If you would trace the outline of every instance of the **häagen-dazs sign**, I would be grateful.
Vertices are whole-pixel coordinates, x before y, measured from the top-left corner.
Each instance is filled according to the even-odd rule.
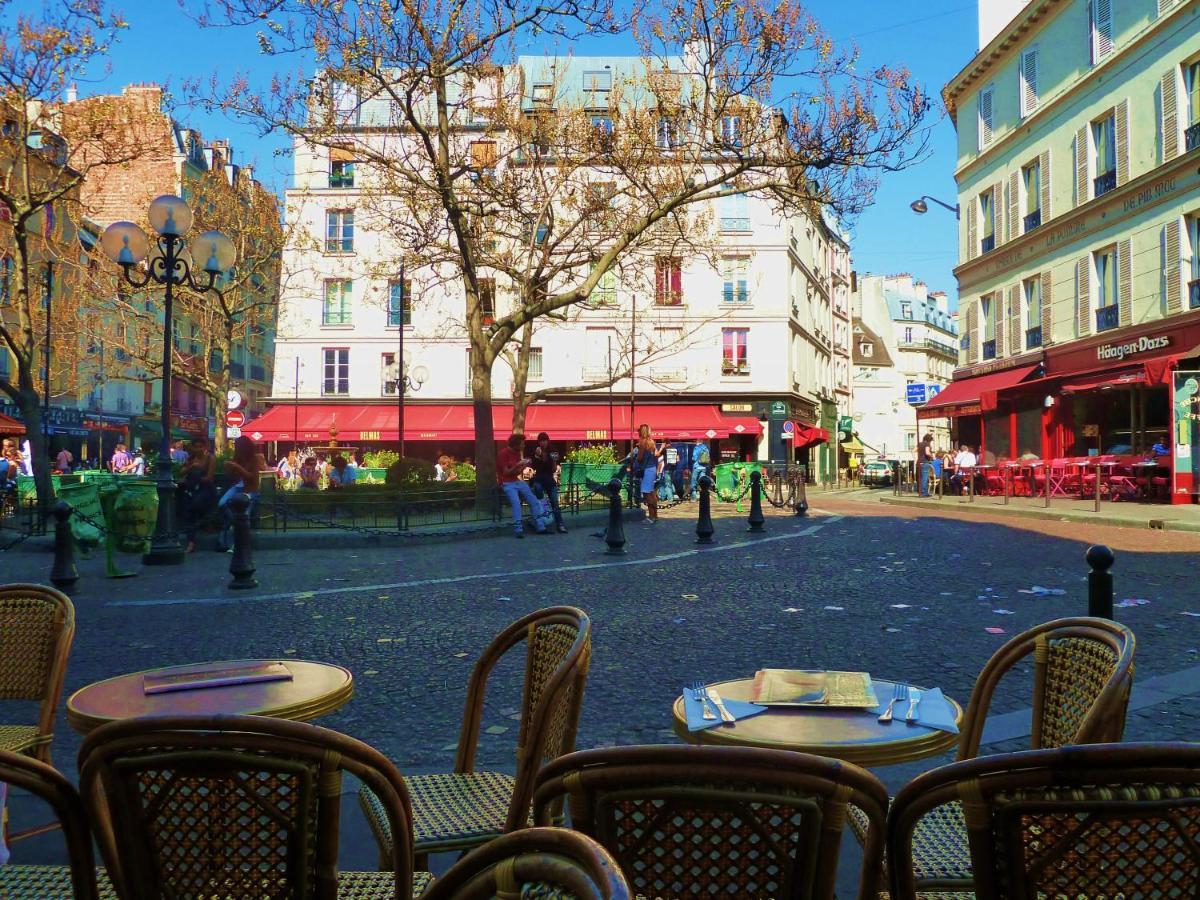
[[[1101,345],[1096,348],[1097,359],[1102,361],[1113,360],[1121,360],[1125,357],[1165,348],[1171,345],[1171,337],[1164,335],[1158,336],[1144,336],[1126,343]]]

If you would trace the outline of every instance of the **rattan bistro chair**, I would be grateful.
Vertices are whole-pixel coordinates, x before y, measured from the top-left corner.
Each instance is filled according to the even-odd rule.
[[[1131,898],[1196,896],[1200,874],[1200,745],[1180,743],[1083,745],[978,758],[944,766],[921,775],[898,792],[889,813],[887,841],[891,868],[891,900],[911,900],[917,896],[913,862],[914,830],[929,812],[956,800],[966,812],[967,832],[975,875],[975,896],[982,900],[1048,897]]]
[[[665,745],[598,749],[573,753],[548,764],[538,776],[534,797],[535,822],[543,825],[566,797],[572,827],[600,841],[616,859],[636,896],[650,897],[712,896],[785,900],[833,900],[839,855],[849,803],[859,807],[868,823],[858,898],[874,900],[879,884],[887,802],[886,788],[874,775],[852,764],[814,755],[756,748]]]
[[[957,761],[976,758],[992,697],[1004,676],[1030,656],[1034,657],[1031,749],[1052,749],[1066,745],[1120,741],[1124,731],[1126,710],[1133,679],[1135,640],[1132,630],[1108,619],[1081,617],[1056,620],[1034,627],[1012,638],[993,654],[978,677],[962,721]],[[930,810],[916,827],[913,843],[913,867],[921,890],[971,890],[973,875],[962,806],[953,799],[945,805]],[[857,837],[863,830],[863,817],[851,809],[851,825]]]
[[[414,845],[419,858],[431,852],[467,850],[528,824],[534,777],[543,763],[573,750],[590,659],[590,619],[579,609],[564,606],[544,609],[525,616],[502,631],[484,651],[470,675],[454,773],[414,776],[406,779],[414,813]],[[488,677],[503,655],[523,643],[526,649],[525,670],[515,776],[474,769]],[[392,835],[371,789],[360,791],[360,802],[380,846],[382,860],[389,857]]]
[[[69,865],[61,866],[11,864],[0,866],[0,898],[7,900],[93,900],[99,897],[91,837],[83,804],[77,791],[63,775],[48,764],[11,751],[0,751],[0,782],[23,789],[38,797],[51,807],[63,832]],[[104,878],[105,888],[110,887]]]
[[[69,598],[55,588],[31,584],[0,584],[0,700],[39,701],[37,724],[0,724],[0,750],[25,753],[49,764],[55,714],[62,690],[68,657],[75,630],[74,607]]]
[[[407,900],[425,889],[431,876],[413,871],[410,807],[402,776],[380,752],[353,738],[307,723],[252,716],[131,718],[103,725],[87,735],[80,752],[81,787],[106,865],[124,900],[159,900],[166,897],[201,897],[212,900],[270,897],[276,900],[333,900],[337,898],[389,898]],[[337,867],[342,781],[346,771],[372,787],[399,841],[394,843],[388,871],[339,872]]]
[[[562,828],[547,827],[523,829],[497,838],[470,852],[435,881],[420,900],[582,900],[630,900],[632,895],[619,867],[607,850],[597,842],[578,832]]]

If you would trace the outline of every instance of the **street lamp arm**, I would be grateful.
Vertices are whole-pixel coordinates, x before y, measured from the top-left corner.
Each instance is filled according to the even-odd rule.
[[[911,205],[912,210],[920,214],[926,211],[927,207],[924,201],[931,201],[949,211],[954,213],[956,218],[960,218],[960,209],[959,205],[951,205],[947,203],[929,195],[922,195],[918,200],[914,201]]]
[[[148,267],[139,278],[135,278],[132,273],[134,271],[135,265],[131,263],[122,265],[125,280],[134,287],[139,289],[149,284],[152,279],[152,275]]]

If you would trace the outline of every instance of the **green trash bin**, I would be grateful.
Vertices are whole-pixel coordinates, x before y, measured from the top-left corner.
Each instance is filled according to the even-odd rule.
[[[58,492],[59,498],[69,503],[75,512],[70,519],[72,535],[79,544],[86,548],[96,547],[103,541],[103,535],[98,524],[108,521],[96,483],[81,482],[63,485]]]
[[[148,553],[157,520],[158,504],[157,486],[155,480],[144,478],[123,478],[116,487],[110,513],[106,519],[119,551],[127,553]]]

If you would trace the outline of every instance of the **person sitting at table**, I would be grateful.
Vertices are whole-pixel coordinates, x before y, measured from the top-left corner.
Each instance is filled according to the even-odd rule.
[[[1162,456],[1169,455],[1170,451],[1161,440],[1157,440],[1151,448],[1151,454],[1155,456]]]
[[[958,453],[954,459],[954,474],[951,478],[952,491],[960,492],[964,495],[968,493],[967,479],[975,474],[974,470],[978,463],[976,455],[967,444],[962,444]]]

